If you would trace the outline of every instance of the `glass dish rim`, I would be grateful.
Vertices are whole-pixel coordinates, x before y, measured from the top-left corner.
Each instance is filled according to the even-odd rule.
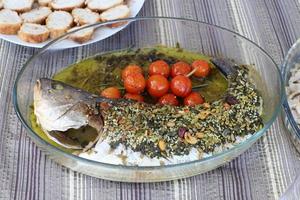
[[[286,89],[284,87],[284,100],[283,105],[284,111],[287,117],[287,119],[293,130],[293,131],[298,138],[300,139],[300,128],[294,118],[292,113],[288,102],[287,97]],[[285,58],[282,66],[282,71],[283,81],[284,86],[286,86],[287,78],[287,76],[291,69],[288,63],[289,63],[289,59],[291,58],[293,52],[297,47],[300,48],[300,39],[298,39],[292,46],[289,50]]]
[[[171,17],[166,17],[159,16],[155,17],[144,17],[126,18],[119,20],[114,20],[106,22],[100,22],[86,26],[68,33],[50,42],[41,49],[27,61],[18,73],[13,89],[13,105],[16,113],[18,117],[22,124],[33,138],[39,142],[39,143],[49,147],[56,153],[62,154],[61,156],[69,158],[76,161],[83,162],[84,164],[102,167],[107,167],[116,169],[145,171],[149,170],[170,169],[194,164],[203,163],[222,157],[234,151],[247,144],[254,142],[264,134],[265,132],[271,125],[277,117],[280,110],[283,99],[283,89],[284,89],[282,76],[280,71],[277,65],[273,59],[264,49],[254,42],[242,35],[224,27],[212,24],[206,22],[183,18]],[[64,39],[71,34],[86,28],[98,26],[102,26],[114,23],[123,22],[127,22],[129,23],[137,21],[145,21],[148,20],[170,20],[191,22],[208,26],[213,28],[222,30],[228,32],[237,36],[245,40],[256,47],[264,54],[270,59],[277,71],[279,76],[280,92],[280,98],[278,103],[272,116],[269,121],[265,123],[264,127],[248,138],[244,141],[240,143],[236,144],[231,148],[202,159],[181,163],[168,165],[158,166],[133,166],[117,165],[95,161],[84,158],[65,152],[57,147],[50,144],[44,140],[37,134],[31,128],[21,114],[18,104],[17,89],[18,82],[27,66],[36,58],[42,54],[47,50],[51,51],[50,47]]]

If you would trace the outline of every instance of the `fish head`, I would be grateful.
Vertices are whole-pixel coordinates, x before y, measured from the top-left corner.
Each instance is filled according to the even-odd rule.
[[[83,127],[89,126],[95,129],[97,133],[92,142],[94,145],[95,140],[99,140],[102,132],[103,124],[102,116],[97,107],[96,95],[94,95],[80,89],[71,86],[61,82],[45,78],[40,78],[36,83],[34,87],[34,112],[38,123],[50,139],[67,148],[72,148],[77,149],[86,148],[86,146],[92,146],[90,142],[84,147],[76,141],[73,142],[71,138],[67,138],[67,134],[63,133],[69,130],[77,130]]]

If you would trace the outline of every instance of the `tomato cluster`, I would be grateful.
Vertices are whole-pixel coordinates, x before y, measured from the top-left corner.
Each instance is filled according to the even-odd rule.
[[[136,65],[129,65],[122,70],[122,78],[126,94],[122,97],[140,102],[144,102],[144,98],[141,94],[146,91],[148,94],[160,104],[167,105],[179,106],[179,98],[182,98],[185,106],[192,106],[204,103],[203,97],[197,92],[192,92],[192,82],[189,77],[194,76],[203,78],[208,76],[211,70],[209,63],[204,60],[195,60],[191,65],[182,61],[176,63],[171,66],[163,60],[158,60],[149,64],[148,74],[150,75],[146,81],[142,68]],[[108,98],[116,99],[121,98],[121,93],[119,89],[115,87],[110,87],[105,89],[101,92],[101,96]]]

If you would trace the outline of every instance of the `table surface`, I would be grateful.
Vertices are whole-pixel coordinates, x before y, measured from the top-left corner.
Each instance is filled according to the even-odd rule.
[[[37,51],[33,49],[19,46],[0,40],[0,47],[0,193],[0,199],[52,199],[58,200],[67,199],[206,199],[235,199],[239,200],[244,199],[274,200],[279,198],[300,171],[299,155],[287,137],[286,131],[280,116],[268,131],[266,135],[257,142],[246,152],[231,162],[213,171],[193,177],[179,180],[157,183],[122,183],[103,180],[91,177],[72,171],[57,164],[46,157],[28,137],[26,131],[22,126],[15,113],[12,104],[12,87],[17,74],[26,60]],[[256,42],[262,47],[274,58],[279,66],[282,62],[284,56],[292,44],[300,35],[300,0],[176,0],[147,0],[139,16],[174,16],[194,19],[215,24],[234,30]],[[74,51],[82,51],[81,47]]]

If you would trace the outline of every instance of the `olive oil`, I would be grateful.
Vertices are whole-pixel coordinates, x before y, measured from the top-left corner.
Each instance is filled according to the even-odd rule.
[[[187,51],[177,48],[170,48],[159,46],[154,48],[150,48],[133,50],[125,50],[117,52],[113,52],[100,55],[81,61],[70,66],[57,73],[53,78],[79,88],[95,94],[100,94],[101,90],[105,89],[106,87],[113,86],[119,87],[121,89],[124,87],[121,79],[121,72],[128,64],[135,64],[141,66],[147,78],[146,73],[151,62],[161,59],[165,60],[170,66],[179,61],[183,61],[191,64],[194,60],[201,59],[209,62],[211,57]],[[200,92],[207,102],[211,102],[221,97],[227,89],[228,85],[227,81],[223,75],[215,68],[211,65],[212,69],[211,74],[205,79],[199,79],[193,78],[192,80],[194,91]],[[150,97],[146,99],[149,104]]]

